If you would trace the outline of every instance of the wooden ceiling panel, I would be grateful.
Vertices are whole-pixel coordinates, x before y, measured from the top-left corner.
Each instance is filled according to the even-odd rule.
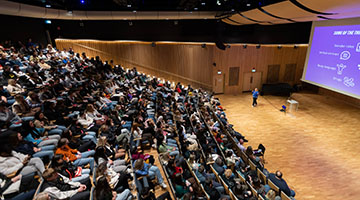
[[[314,10],[326,13],[342,13],[355,12],[360,10],[360,1],[358,0],[297,0],[298,2],[307,7]]]
[[[315,16],[317,15],[308,12],[298,7],[289,1],[286,1],[278,3],[263,7],[264,10],[270,13],[279,17],[290,19],[302,18],[305,17]]]
[[[225,18],[226,19],[222,19],[222,21],[226,23],[231,25],[235,25],[240,26],[238,25],[242,25],[244,24],[237,23]]]
[[[263,22],[268,22],[277,21],[281,20],[285,22],[283,23],[288,23],[289,21],[273,17],[265,13],[258,9],[255,9],[241,13],[245,16],[251,19],[252,19]]]
[[[245,18],[238,14],[236,14],[234,15],[230,17],[228,17],[232,20],[242,24],[255,24],[256,22],[249,20]]]

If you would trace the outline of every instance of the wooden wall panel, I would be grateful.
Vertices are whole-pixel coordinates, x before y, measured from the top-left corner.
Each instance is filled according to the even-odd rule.
[[[213,58],[216,65],[213,69],[213,74],[216,74],[219,69],[225,74],[225,94],[239,94],[242,90],[244,73],[250,72],[254,67],[257,72],[262,72],[262,83],[266,83],[268,69],[268,65],[280,64],[279,82],[287,82],[291,85],[301,83],[300,79],[302,76],[307,50],[307,45],[301,45],[296,48],[292,45],[283,45],[280,50],[277,45],[262,45],[258,50],[255,45],[247,45],[247,49],[242,47],[244,46],[235,44],[225,51],[214,49],[214,54]],[[228,72],[231,66],[240,66],[239,83],[237,86],[229,86]],[[290,63],[296,64],[295,81],[285,81],[284,78],[286,65]]]
[[[286,64],[285,73],[283,79],[285,81],[295,81],[296,67],[298,66],[295,64]]]
[[[202,48],[200,42],[199,44],[189,43],[157,43],[156,47],[152,47],[150,42],[134,42],[112,41],[80,40],[65,40],[61,39],[56,41],[57,48],[60,49],[72,47],[75,52],[85,52],[89,57],[100,56],[103,61],[108,60],[114,60],[114,64],[119,64],[127,68],[137,67],[138,71],[168,80],[185,84],[190,84],[195,87],[199,87],[211,90],[212,88],[212,81],[213,45],[209,45],[205,48]]]
[[[267,79],[266,83],[270,84],[273,83],[277,83],[279,82],[280,66],[281,65],[276,64],[274,65],[268,65],[267,75]]]
[[[68,40],[62,39],[55,41],[58,49],[73,47],[75,52],[86,52],[89,57],[99,55],[103,61],[113,59],[115,64],[120,64],[126,68],[137,67],[139,71],[165,79],[176,82],[181,82],[185,84],[190,84],[195,87],[200,87],[211,90],[213,86],[212,78],[220,69],[224,75],[225,85],[224,94],[239,94],[242,90],[244,73],[249,72],[254,68],[259,72],[262,72],[262,83],[266,83],[268,69],[268,65],[280,64],[279,82],[287,82],[292,85],[300,83],[306,55],[307,45],[301,45],[296,49],[291,45],[285,45],[280,49],[275,45],[263,45],[258,50],[255,45],[247,45],[247,48],[243,48],[243,45],[234,44],[225,51],[218,50],[213,44],[207,43],[206,48],[202,48],[200,43],[168,43],[164,42],[160,43],[156,43],[156,47],[152,47],[150,42],[99,41],[93,40]],[[286,66],[290,62],[296,64],[295,81],[284,81]],[[239,80],[237,85],[229,86],[229,73],[230,67],[239,66]],[[215,67],[211,64],[216,63]]]
[[[229,86],[234,86],[238,85],[239,79],[239,69],[241,68],[237,67],[230,67],[229,70]]]

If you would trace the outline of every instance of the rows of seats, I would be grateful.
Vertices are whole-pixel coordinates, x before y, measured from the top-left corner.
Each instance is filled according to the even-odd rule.
[[[239,133],[232,129],[218,100],[205,91],[184,86],[179,83],[174,85],[138,72],[136,68],[127,70],[110,62],[102,62],[100,58],[88,58],[85,53],[79,54],[69,50],[60,51],[50,45],[42,49],[32,44],[15,48],[0,48],[0,67],[2,71],[1,83],[0,122],[0,180],[7,184],[1,186],[1,198],[6,199],[98,199],[184,199],[273,199],[277,198],[290,199],[286,194],[290,191],[282,191],[271,179],[271,175],[264,166],[263,156],[266,150],[261,144],[255,151],[250,147],[244,148],[245,138]]]

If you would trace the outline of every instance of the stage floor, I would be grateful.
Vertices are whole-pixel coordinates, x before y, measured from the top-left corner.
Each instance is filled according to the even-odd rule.
[[[235,130],[239,131],[249,140],[248,144],[256,148],[260,142],[266,147],[265,159],[267,163],[265,167],[271,172],[281,169],[284,178],[288,184],[296,193],[296,199],[300,200],[307,199],[345,200],[359,199],[360,189],[360,109],[329,97],[313,94],[298,93],[293,95],[293,99],[299,101],[299,110],[289,115],[279,111],[286,101],[285,97],[267,96],[260,96],[258,100],[258,107],[252,108],[252,96],[246,93],[241,95],[217,95],[226,111],[229,122],[234,125]]]

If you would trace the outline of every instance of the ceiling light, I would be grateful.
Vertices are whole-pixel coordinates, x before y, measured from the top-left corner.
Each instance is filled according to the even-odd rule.
[[[236,11],[234,10],[236,9],[231,9],[232,12]]]
[[[194,8],[194,10],[198,10],[198,8]]]
[[[51,6],[52,5],[48,4],[44,6],[47,8],[51,8]]]
[[[130,8],[131,6],[131,4],[128,4],[127,7]]]
[[[204,6],[207,4],[204,2],[202,2],[201,5]]]
[[[249,2],[247,5],[248,7],[252,5],[250,4]]]
[[[220,7],[221,3],[220,0],[217,0],[217,5],[219,5]]]

